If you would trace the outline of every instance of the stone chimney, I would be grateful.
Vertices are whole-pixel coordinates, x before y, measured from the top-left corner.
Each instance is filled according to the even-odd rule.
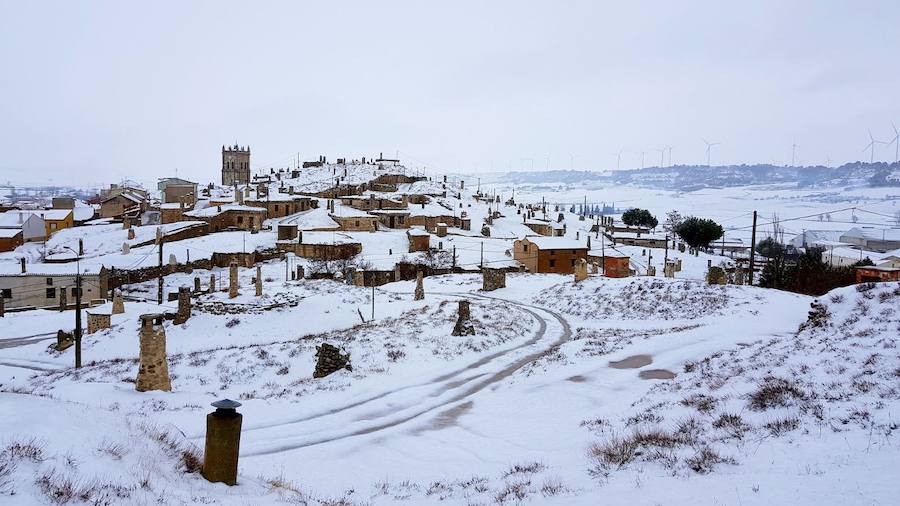
[[[239,295],[238,288],[238,264],[233,261],[229,265],[229,298],[235,298]]]
[[[124,302],[122,297],[121,292],[117,291],[114,293],[113,300],[112,309],[111,314],[122,314],[125,312],[124,307]]]
[[[156,390],[171,391],[171,382],[168,370],[166,351],[166,334],[163,326],[164,316],[160,314],[145,314],[140,316],[140,363],[135,385],[137,391],[142,392]]]
[[[177,311],[174,320],[174,324],[179,325],[185,323],[191,316],[191,307],[190,288],[186,286],[179,287],[178,296],[178,302]],[[199,282],[199,278],[195,279]]]

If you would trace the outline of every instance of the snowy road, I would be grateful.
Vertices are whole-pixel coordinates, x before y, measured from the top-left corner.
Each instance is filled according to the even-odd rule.
[[[57,333],[51,332],[49,333],[37,334],[17,337],[0,339],[0,349],[10,348],[28,345],[45,340],[55,338]]]
[[[471,407],[470,397],[505,379],[524,366],[536,360],[572,337],[568,322],[558,314],[532,305],[482,295],[457,293],[447,294],[461,297],[502,300],[530,314],[539,324],[533,337],[513,348],[488,355],[466,366],[444,374],[422,383],[396,388],[342,407],[274,423],[249,426],[243,429],[242,456],[248,457],[274,454],[387,430],[433,413],[435,417],[419,430],[445,426]]]

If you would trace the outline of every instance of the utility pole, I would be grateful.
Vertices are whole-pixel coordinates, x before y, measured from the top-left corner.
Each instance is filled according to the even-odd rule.
[[[457,246],[453,245],[452,258],[452,268],[451,272],[455,272],[457,259],[456,254],[456,247]]]
[[[163,249],[164,237],[160,230],[158,233],[158,263],[159,271],[158,284],[157,303],[162,306],[163,300],[163,286],[164,282],[163,271]]]
[[[375,287],[373,283],[372,289],[371,300],[372,304],[371,309],[371,320],[374,321],[375,309]]]
[[[757,218],[757,212],[753,210],[753,217],[751,239],[750,257],[748,278],[749,282],[748,284],[752,285],[753,283],[754,266],[755,254],[756,232]]]
[[[82,291],[82,279],[79,266],[76,276],[76,302],[75,325],[75,367],[80,369],[82,364],[81,347],[82,336],[81,315]]]
[[[483,256],[484,250],[484,243],[483,240],[480,244],[481,248],[480,249],[480,269],[483,270],[484,258],[484,254]]]
[[[666,244],[664,256],[664,269],[668,262],[668,252],[669,246],[668,244],[669,236],[670,235],[666,234]]]

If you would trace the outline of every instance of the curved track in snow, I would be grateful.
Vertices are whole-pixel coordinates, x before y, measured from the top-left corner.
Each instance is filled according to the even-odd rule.
[[[533,337],[517,346],[487,355],[465,366],[422,383],[397,388],[336,408],[280,422],[246,427],[243,431],[242,456],[247,457],[274,454],[387,430],[431,414],[439,415],[437,422],[441,421],[442,409],[451,413],[463,403],[486,388],[505,379],[521,368],[543,356],[559,345],[571,339],[571,330],[565,319],[558,314],[539,307],[485,295],[465,293],[444,293],[452,296],[498,300],[517,307],[531,315],[538,323],[538,328]]]

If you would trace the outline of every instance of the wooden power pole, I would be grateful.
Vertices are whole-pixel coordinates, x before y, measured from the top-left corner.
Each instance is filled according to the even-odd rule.
[[[753,215],[750,252],[749,271],[748,278],[749,282],[748,284],[752,285],[753,283],[754,268],[755,252],[756,234],[757,216],[757,212],[754,210]]]
[[[163,236],[161,232],[158,239],[158,266],[159,268],[158,285],[157,301],[159,305],[163,305],[163,287],[164,283],[163,268]]]

